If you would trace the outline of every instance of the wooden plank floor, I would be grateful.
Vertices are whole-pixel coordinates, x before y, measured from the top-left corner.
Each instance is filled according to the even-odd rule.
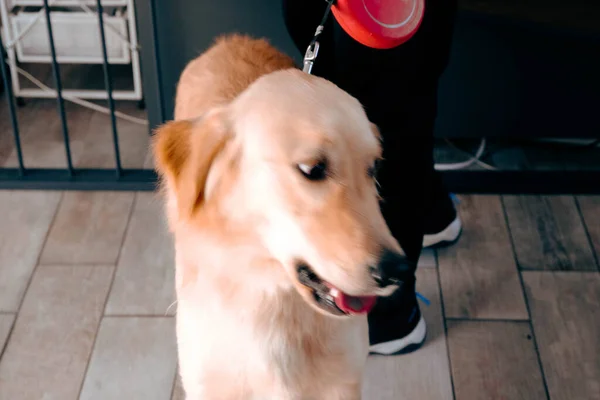
[[[430,253],[418,272],[418,290],[432,301],[422,309],[429,327],[427,342],[413,354],[390,357],[370,357],[364,380],[364,400],[474,400],[503,399],[600,400],[600,274],[596,260],[600,197],[536,197],[460,196],[460,210],[464,223],[465,234],[456,245]],[[0,209],[12,210],[0,226],[0,399],[37,400],[42,398],[68,400],[83,399],[184,399],[176,377],[176,359],[173,326],[173,291],[172,248],[157,200],[149,193],[11,192],[0,192]]]
[[[504,203],[506,207],[509,224],[513,239],[518,264],[521,269],[570,270],[595,270],[595,260],[592,248],[575,200],[572,196],[504,196]]]

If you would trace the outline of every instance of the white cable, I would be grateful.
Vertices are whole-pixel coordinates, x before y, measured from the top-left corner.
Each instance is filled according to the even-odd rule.
[[[108,108],[100,106],[90,102],[71,95],[66,94],[62,96],[64,99],[81,106],[105,114],[110,115],[110,111]],[[17,68],[17,72],[41,89],[47,92],[55,94],[56,91],[47,86],[32,75],[26,71],[18,67]],[[118,111],[115,111],[115,116],[133,123],[148,126],[148,121],[140,118],[134,117]]]
[[[466,151],[460,148],[451,141],[447,139],[444,139],[445,141],[449,146],[457,151],[470,157],[474,157],[472,153],[468,151]],[[498,168],[485,162],[481,161],[481,159],[476,159],[475,163],[481,167],[488,170],[497,170]]]
[[[474,155],[457,147],[450,141],[446,139],[446,142],[456,150],[472,157],[467,160],[459,163],[441,164],[435,164],[435,169],[439,171],[457,170],[466,168],[474,164],[476,164],[488,170],[497,170],[499,169],[480,160],[485,150],[486,144],[486,140],[483,138],[476,154]],[[552,142],[566,145],[577,148],[600,148],[600,140],[598,139],[591,140],[543,138],[534,139],[539,142]]]
[[[467,168],[476,163],[478,163],[485,150],[486,144],[486,140],[487,139],[483,138],[477,151],[474,156],[467,160],[462,162],[457,163],[441,164],[438,163],[434,165],[435,170],[440,171],[460,170]],[[491,169],[489,168],[496,169],[492,166],[487,164],[481,162],[487,166],[483,168]]]

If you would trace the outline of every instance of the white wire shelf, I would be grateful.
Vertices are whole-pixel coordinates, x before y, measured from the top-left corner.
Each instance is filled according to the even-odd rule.
[[[102,64],[103,60],[98,21],[97,18],[84,12],[52,12],[51,18],[58,63],[89,64]],[[46,23],[46,19],[38,19],[32,26],[27,34],[15,43],[18,61],[28,63],[52,63]],[[111,64],[129,64],[131,60],[128,44],[124,41],[120,40],[115,31],[126,37],[127,33],[127,20],[125,15],[104,16],[104,23],[111,26],[115,30],[105,29],[108,60]],[[37,13],[21,12],[10,16],[14,38],[36,20]]]

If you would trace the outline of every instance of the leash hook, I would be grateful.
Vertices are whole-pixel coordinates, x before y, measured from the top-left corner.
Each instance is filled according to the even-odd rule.
[[[325,0],[328,4],[325,11],[324,15],[319,25],[316,30],[312,40],[307,49],[304,56],[303,63],[303,72],[311,74],[314,63],[318,55],[320,45],[318,40],[324,29],[324,26],[328,18],[335,0]]]
[[[315,41],[310,44],[306,51],[304,58],[303,68],[303,72],[311,74],[313,66],[318,54],[319,48],[319,41]]]

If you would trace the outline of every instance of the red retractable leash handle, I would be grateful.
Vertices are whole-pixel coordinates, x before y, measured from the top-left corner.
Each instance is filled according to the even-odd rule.
[[[421,25],[425,9],[425,0],[325,0],[328,4],[323,18],[305,55],[304,62],[304,71],[310,73],[319,49],[319,43],[318,39],[322,32],[328,16],[332,12],[337,21],[344,31],[356,41],[368,47],[379,49],[388,49],[396,47],[406,42],[414,35]]]
[[[425,0],[336,0],[335,4],[332,9],[333,14],[340,25],[353,39],[366,46],[378,49],[389,49],[401,45],[412,37],[418,29],[422,21],[425,8]]]

